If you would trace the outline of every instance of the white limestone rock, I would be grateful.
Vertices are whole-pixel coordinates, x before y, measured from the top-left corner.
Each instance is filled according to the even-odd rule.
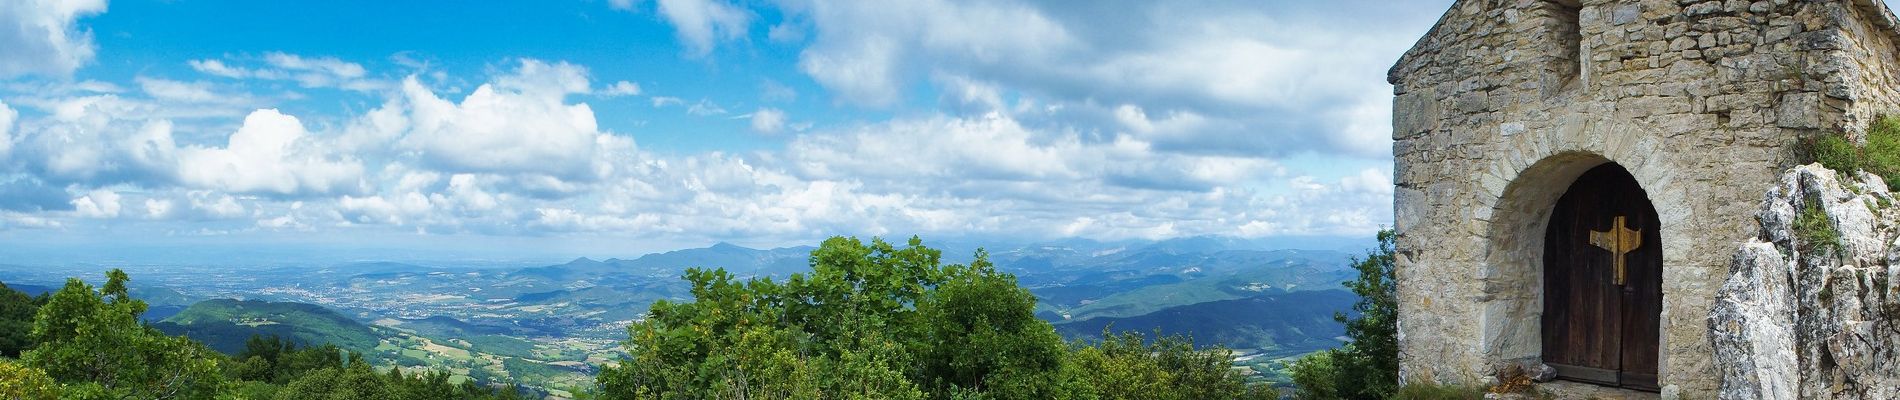
[[[1881,178],[1867,174],[1843,180],[1834,172],[1816,165],[1795,167],[1783,174],[1778,185],[1769,192],[1757,216],[1761,229],[1758,236],[1745,242],[1731,259],[1728,278],[1719,291],[1709,318],[1715,363],[1722,374],[1718,395],[1725,399],[1900,399],[1900,311],[1900,299],[1894,298],[1895,265],[1900,265],[1900,242],[1896,242],[1895,222],[1900,213]],[[1827,224],[1838,233],[1838,243],[1805,243],[1795,226],[1799,213],[1809,207],[1821,207]]]

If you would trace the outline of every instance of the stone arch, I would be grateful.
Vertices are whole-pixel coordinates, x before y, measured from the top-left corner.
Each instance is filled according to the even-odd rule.
[[[1476,274],[1480,284],[1475,295],[1482,314],[1479,320],[1480,350],[1495,368],[1505,363],[1538,362],[1542,351],[1541,334],[1544,235],[1554,204],[1581,174],[1601,164],[1614,162],[1628,169],[1648,194],[1659,216],[1663,251],[1664,313],[1673,301],[1671,270],[1686,267],[1690,235],[1681,234],[1690,219],[1685,193],[1671,184],[1670,152],[1651,131],[1631,124],[1569,118],[1555,122],[1554,128],[1517,133],[1499,144],[1504,151],[1489,164],[1475,214],[1479,219],[1478,229],[1485,247]],[[1659,370],[1668,371],[1668,331],[1676,329],[1665,315],[1660,325]]]

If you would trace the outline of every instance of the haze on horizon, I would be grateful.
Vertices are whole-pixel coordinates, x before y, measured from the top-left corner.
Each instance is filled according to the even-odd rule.
[[[324,2],[29,0],[0,3],[0,88],[0,252],[114,259],[196,248],[209,257],[232,252],[344,252],[565,258],[627,256],[725,241],[758,248],[812,244],[830,235],[924,236],[928,240],[1160,239],[1208,235],[1260,239],[1369,236],[1392,219],[1389,65],[1440,16],[1450,1],[1234,2],[945,2],[630,0],[492,3],[455,7],[360,0]]]

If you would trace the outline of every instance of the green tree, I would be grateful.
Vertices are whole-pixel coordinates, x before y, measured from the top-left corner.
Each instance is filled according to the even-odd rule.
[[[919,355],[920,377],[937,393],[965,389],[992,393],[1000,398],[1055,398],[1061,387],[1049,384],[1058,380],[1067,346],[1048,323],[1034,316],[1035,298],[1028,290],[1019,286],[1014,276],[997,271],[985,252],[979,250],[969,267],[953,265],[943,269],[945,280],[916,305],[923,326],[911,351]]]
[[[1355,259],[1354,266],[1359,274],[1357,279],[1344,284],[1361,298],[1353,307],[1360,314],[1356,317],[1338,313],[1335,318],[1345,324],[1347,336],[1353,340],[1347,346],[1308,356],[1296,362],[1290,369],[1298,389],[1297,397],[1311,399],[1382,399],[1391,397],[1398,391],[1398,352],[1396,333],[1397,306],[1393,246],[1396,232],[1388,229],[1377,233],[1378,245],[1363,259]]]
[[[130,297],[126,290],[127,277],[121,270],[109,271],[105,291],[97,291],[82,281],[73,278],[38,311],[30,333],[37,347],[22,354],[22,358],[28,365],[46,371],[49,376],[62,383],[81,384],[76,392],[83,397],[103,396],[160,399],[213,397],[222,382],[219,366],[220,355],[200,344],[184,338],[170,337],[140,323],[137,317],[147,309],[145,303]]]
[[[1138,333],[1094,346],[1068,346],[1047,323],[1033,316],[1036,299],[1009,274],[998,271],[981,249],[969,265],[941,265],[941,254],[914,237],[902,248],[874,238],[871,243],[839,237],[826,240],[811,256],[812,271],[792,275],[782,284],[763,277],[740,282],[724,270],[691,269],[684,275],[692,288],[693,302],[655,302],[645,319],[630,326],[624,347],[631,357],[598,375],[601,399],[1116,399],[1236,399],[1245,389],[1224,350],[1198,351],[1183,337],[1158,338],[1151,347]]]
[[[0,357],[18,358],[24,350],[32,346],[29,335],[33,320],[39,306],[33,297],[0,283]]]

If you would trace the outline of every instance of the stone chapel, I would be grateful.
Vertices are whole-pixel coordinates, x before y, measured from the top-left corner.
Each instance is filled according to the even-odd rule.
[[[1875,117],[1900,111],[1900,22],[1881,0],[1460,0],[1392,67],[1387,78],[1394,87],[1395,216],[1402,381],[1490,385],[1506,367],[1549,367],[1565,385],[1674,398],[1715,398],[1722,383],[1711,338],[1711,312],[1738,246],[1761,231],[1756,214],[1781,172],[1795,165],[1791,149],[1798,138],[1820,134],[1859,135]]]

